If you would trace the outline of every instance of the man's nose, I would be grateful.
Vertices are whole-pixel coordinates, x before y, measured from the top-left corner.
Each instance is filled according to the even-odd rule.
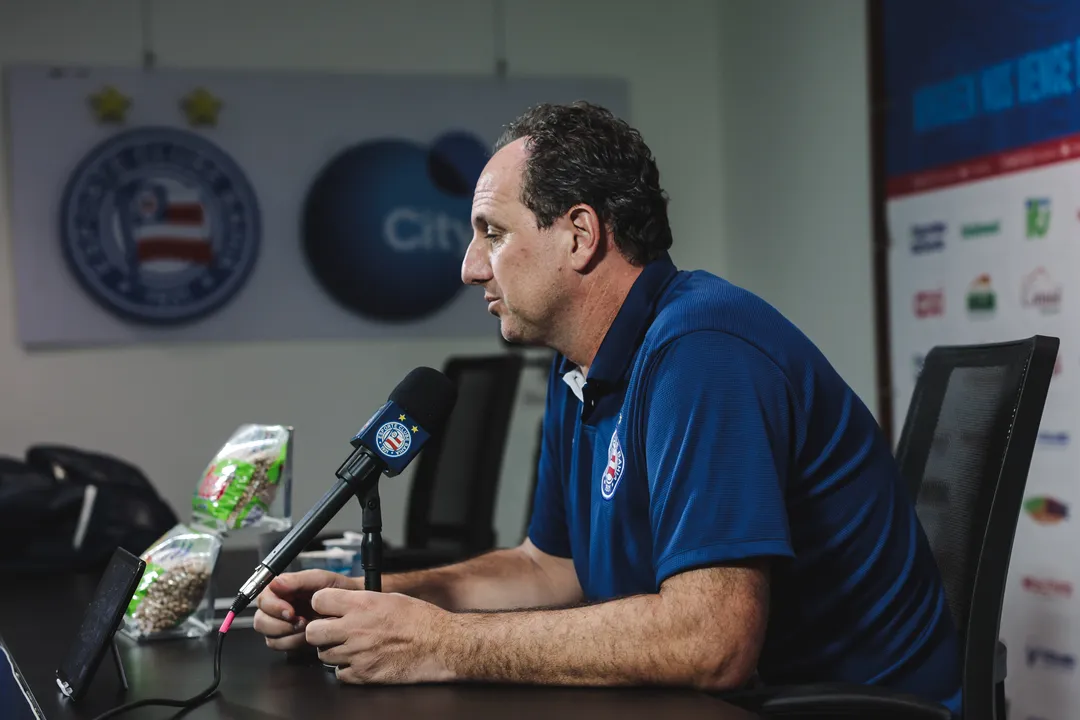
[[[469,285],[480,285],[491,279],[490,264],[482,242],[478,242],[475,234],[467,249],[462,263],[461,278],[463,283]]]

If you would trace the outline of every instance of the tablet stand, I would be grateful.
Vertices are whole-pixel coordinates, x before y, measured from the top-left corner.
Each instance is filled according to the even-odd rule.
[[[115,632],[110,642],[111,648],[111,653],[124,691],[129,690],[129,685],[127,675],[119,649],[117,645],[116,635]]]
[[[56,682],[64,695],[76,701],[86,692],[106,654],[111,656],[124,691],[129,690],[128,678],[117,641],[117,634],[124,622],[125,613],[137,589],[146,567],[146,562],[119,546],[114,552],[99,580],[71,646],[56,672]]]
[[[383,546],[381,531],[382,527],[380,500],[378,488],[378,483],[374,483],[364,495],[359,497],[362,508],[362,526],[363,536],[361,546],[361,560],[364,571],[366,590],[381,592],[381,577]]]

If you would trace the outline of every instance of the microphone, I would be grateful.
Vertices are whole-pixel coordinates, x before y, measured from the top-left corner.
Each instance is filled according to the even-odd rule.
[[[457,399],[457,387],[446,375],[429,367],[418,367],[409,373],[390,394],[388,400],[364,425],[349,443],[355,448],[335,473],[339,481],[291,530],[265,558],[240,589],[220,630],[226,632],[235,615],[243,611],[275,577],[283,571],[353,496],[361,497],[378,483],[380,475],[396,476],[407,466],[431,437],[442,432]]]

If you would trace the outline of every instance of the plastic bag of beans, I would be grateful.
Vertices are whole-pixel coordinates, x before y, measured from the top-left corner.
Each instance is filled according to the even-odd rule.
[[[170,637],[200,637],[211,631],[213,624],[213,605],[211,578],[222,544],[220,537],[214,533],[197,531],[186,525],[177,524],[139,556],[146,564],[143,575],[126,611],[123,630],[128,635],[139,641]]]
[[[289,447],[290,428],[279,425],[246,424],[239,427],[222,447],[206,467],[193,499],[193,522],[209,529],[225,532],[258,525],[274,501],[286,464]]]

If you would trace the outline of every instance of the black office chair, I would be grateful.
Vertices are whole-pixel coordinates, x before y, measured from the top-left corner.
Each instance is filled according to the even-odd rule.
[[[912,398],[896,453],[902,474],[916,499],[917,515],[925,530],[944,582],[949,607],[960,634],[962,651],[963,717],[973,720],[1004,720],[1005,649],[998,635],[1010,557],[1030,465],[1059,346],[1058,338],[1035,336],[1021,341],[975,346],[934,347],[927,356]],[[843,717],[905,718],[951,718],[946,707],[875,687],[827,684],[757,689],[730,694],[732,700],[767,717],[827,718]]]
[[[525,520],[522,536],[522,542],[527,538],[532,518],[535,508],[535,500],[537,489],[539,482],[539,467],[542,452],[544,421],[541,417],[537,430],[531,469],[529,484],[528,500],[526,509]]]
[[[385,546],[383,557],[384,572],[396,572],[424,568],[462,560],[495,547],[494,510],[504,453],[524,359],[519,353],[508,353],[489,356],[450,358],[442,371],[458,385],[458,399],[443,433],[431,439],[417,458],[406,517],[405,546]]]

